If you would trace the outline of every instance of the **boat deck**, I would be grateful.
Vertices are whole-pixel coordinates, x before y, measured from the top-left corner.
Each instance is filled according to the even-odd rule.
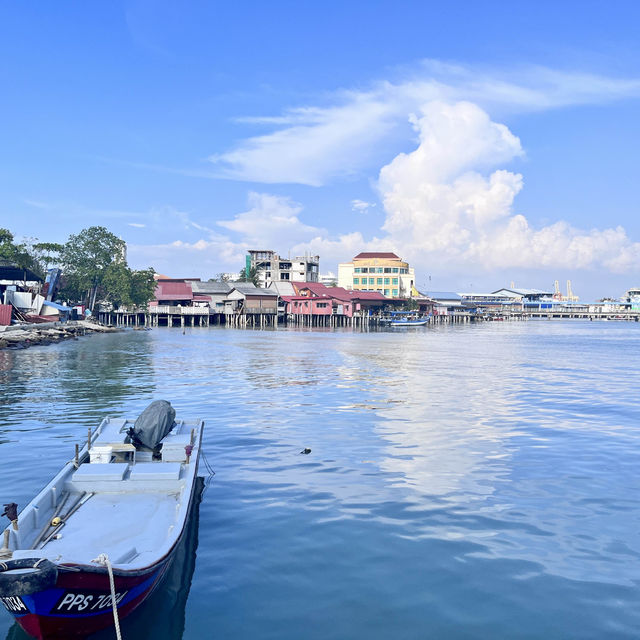
[[[166,543],[177,523],[180,494],[146,493],[143,500],[137,494],[107,493],[98,493],[91,496],[69,519],[59,533],[60,539],[54,538],[43,547],[40,553],[49,559],[58,563],[72,562],[89,564],[102,553],[108,554],[113,565],[126,564],[145,565],[145,553],[152,560],[157,557],[157,550]]]

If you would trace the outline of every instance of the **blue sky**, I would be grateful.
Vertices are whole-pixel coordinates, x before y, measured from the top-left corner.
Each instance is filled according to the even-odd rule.
[[[88,225],[102,224],[127,241],[131,266],[152,266],[166,275],[207,277],[241,268],[246,248],[269,248],[283,253],[319,253],[323,272],[363,250],[394,250],[412,263],[421,289],[490,291],[506,285],[546,288],[569,279],[583,300],[616,294],[640,283],[640,220],[637,194],[640,88],[640,46],[636,33],[640,10],[636,2],[340,2],[144,2],[3,4],[0,8],[1,85],[0,222],[19,236],[62,242]]]

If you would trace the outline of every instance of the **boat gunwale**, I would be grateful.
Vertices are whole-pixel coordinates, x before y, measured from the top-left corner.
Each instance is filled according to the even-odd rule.
[[[184,534],[194,495],[198,476],[200,452],[202,444],[204,421],[199,418],[193,420],[198,431],[196,439],[196,456],[186,466],[188,470],[184,479],[185,483],[179,494],[183,496],[189,486],[189,498],[185,507],[181,507],[180,511],[176,516],[175,524],[180,523],[179,531],[162,556],[153,559],[151,563],[144,566],[128,569],[121,565],[131,563],[118,563],[112,566],[114,575],[125,577],[136,577],[151,573],[162,565],[171,555]],[[40,501],[45,498],[46,493],[57,487],[62,480],[62,487],[76,468],[73,459],[66,462],[54,477],[46,484],[18,514],[18,521],[32,513]],[[19,547],[11,551],[33,552],[29,557],[46,558],[55,564],[62,573],[84,573],[99,574],[106,573],[107,568],[99,565],[69,562],[59,562],[48,557],[44,548],[36,549],[27,549]],[[89,443],[85,443],[78,456],[80,464],[88,464],[89,454]],[[109,421],[111,417],[105,417],[92,435],[92,443],[101,432],[103,428]],[[57,500],[61,500],[66,491],[62,490]],[[12,532],[11,523],[4,529]],[[125,423],[130,420],[125,419]]]

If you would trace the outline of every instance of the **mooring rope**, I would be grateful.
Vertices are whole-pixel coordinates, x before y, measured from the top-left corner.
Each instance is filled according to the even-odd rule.
[[[117,609],[116,598],[115,585],[112,566],[108,555],[103,553],[99,555],[96,559],[92,560],[92,562],[104,565],[107,567],[109,578],[111,594],[111,598],[116,636],[117,640],[122,640],[119,622],[119,617]]]

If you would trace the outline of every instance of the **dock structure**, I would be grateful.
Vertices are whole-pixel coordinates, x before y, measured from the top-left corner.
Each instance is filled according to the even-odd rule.
[[[432,292],[406,300],[388,298],[378,291],[350,290],[340,287],[328,287],[318,282],[297,282],[273,283],[267,288],[257,287],[249,282],[225,282],[159,278],[155,293],[156,297],[146,309],[100,308],[97,318],[104,324],[133,328],[166,327],[202,327],[221,326],[237,328],[274,328],[280,325],[300,327],[337,328],[348,327],[366,330],[386,325],[398,308],[408,306],[431,326],[473,323],[488,321],[522,321],[538,319],[563,319],[640,321],[640,309],[566,303],[558,304],[544,298],[528,300],[524,295],[539,296],[547,295],[542,291],[528,291],[502,290],[488,294],[459,294],[451,292]]]
[[[118,327],[142,328],[165,327],[199,327],[222,326],[233,328],[270,328],[281,326],[338,328],[343,327],[366,328],[384,326],[384,314],[370,314],[366,311],[357,311],[351,316],[336,313],[319,315],[307,314],[279,313],[270,309],[246,309],[221,312],[204,307],[186,307],[163,305],[157,305],[145,310],[133,310],[121,309],[99,312],[98,318],[101,323]],[[429,317],[429,323],[434,325],[470,323],[489,319],[470,312],[454,312],[456,313],[433,315]],[[499,319],[525,319],[508,317]]]

